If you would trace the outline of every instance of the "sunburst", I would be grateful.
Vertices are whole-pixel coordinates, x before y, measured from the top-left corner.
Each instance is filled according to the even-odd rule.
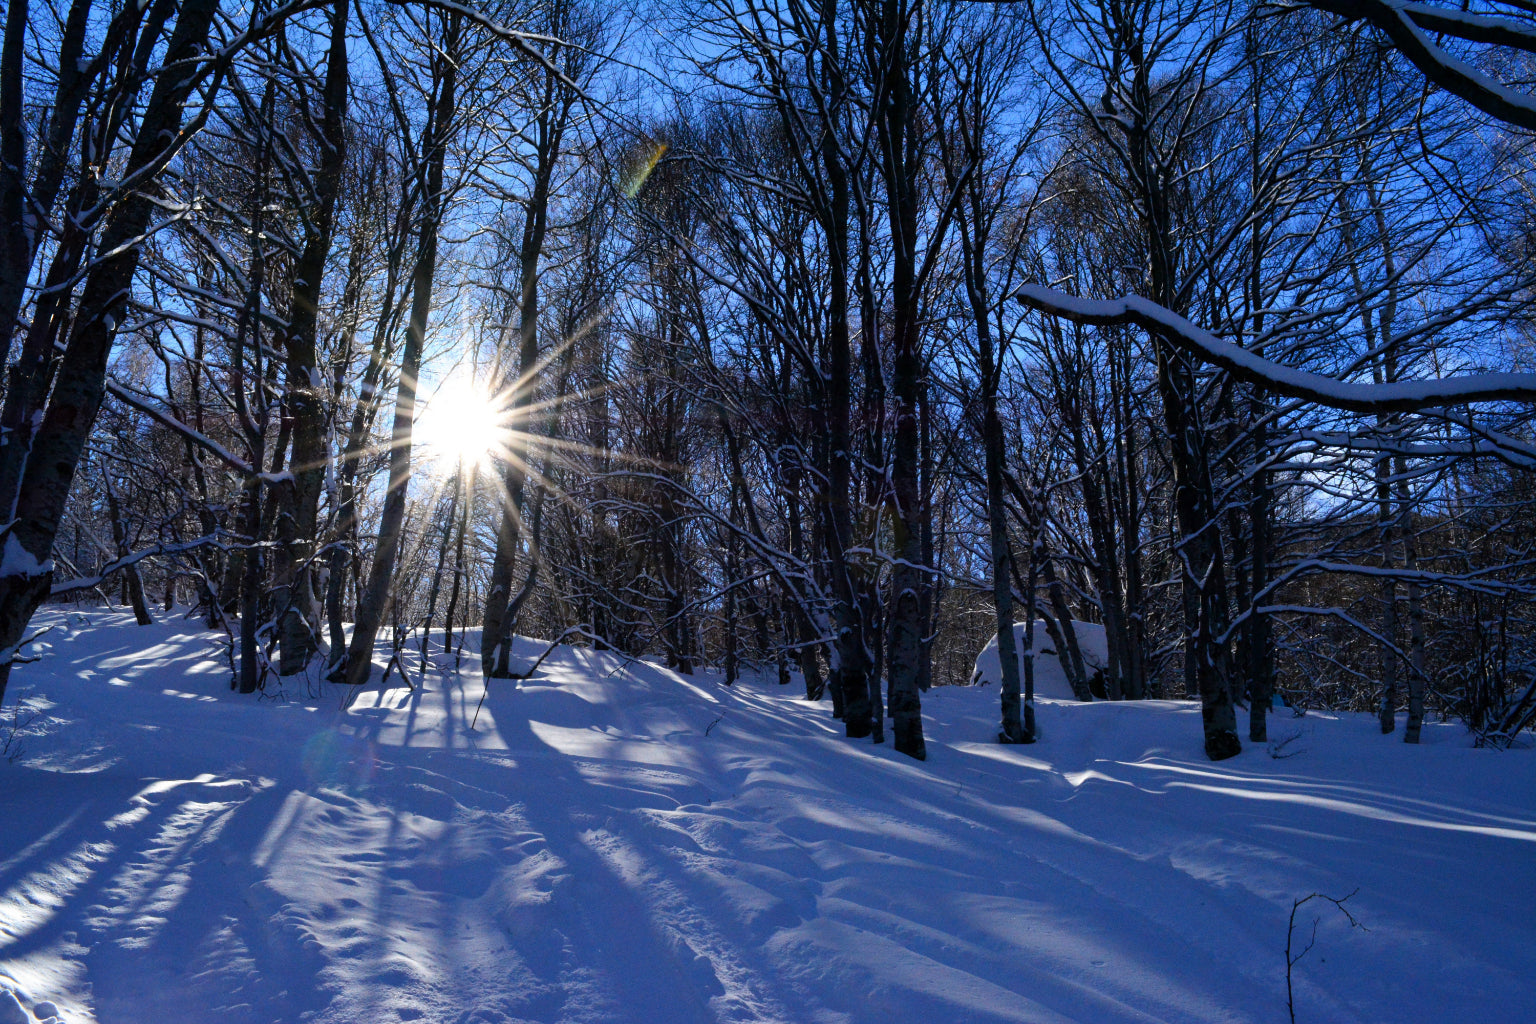
[[[442,380],[422,405],[413,429],[414,440],[420,444],[424,456],[445,468],[482,466],[492,456],[507,450],[511,433],[509,414],[501,397],[464,372],[454,372]]]

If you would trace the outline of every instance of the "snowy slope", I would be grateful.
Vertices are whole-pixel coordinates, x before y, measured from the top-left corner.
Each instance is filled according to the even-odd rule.
[[[1277,717],[1285,759],[1258,748],[1214,766],[1201,756],[1198,710],[1188,703],[1041,703],[1042,743],[1018,749],[995,745],[996,687],[942,689],[926,696],[927,764],[842,738],[826,712],[767,682],[726,688],[609,654],[563,650],[529,684],[495,684],[472,731],[479,677],[431,675],[426,693],[369,688],[349,712],[319,686],[290,680],[287,702],[233,697],[207,635],[180,621],[137,629],[126,616],[97,612],[51,634],[46,659],[16,672],[10,701],[48,709],[15,764],[0,763],[0,989],[0,1024],[47,1000],[74,1022],[697,1022],[1286,1021],[1284,944],[1292,900],[1315,891],[1343,897],[1367,931],[1313,901],[1297,916],[1301,941],[1318,916],[1316,948],[1295,967],[1297,1021],[1536,1020],[1536,763],[1530,750],[1470,750],[1459,727],[1430,726],[1420,749],[1377,734],[1368,716]]]
[[[1037,619],[1033,625],[1034,693],[1036,697],[1066,700],[1076,699],[1044,622]],[[1082,657],[1089,670],[1106,667],[1108,663],[1106,633],[1103,625],[1073,620],[1072,624]],[[996,634],[977,657],[970,680],[973,685],[984,683],[1001,686],[1001,665]],[[1025,623],[1016,622],[1013,627],[1016,653],[1020,663],[1020,686],[1023,688]]]

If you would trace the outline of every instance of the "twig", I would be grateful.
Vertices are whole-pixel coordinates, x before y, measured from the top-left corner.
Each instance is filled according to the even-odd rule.
[[[1292,955],[1294,926],[1297,910],[1311,900],[1320,899],[1332,903],[1346,918],[1352,927],[1367,931],[1366,926],[1355,918],[1344,905],[1350,899],[1359,892],[1359,887],[1341,899],[1314,892],[1303,898],[1294,901],[1289,920],[1285,952],[1287,964],[1286,973],[1287,995],[1287,1007],[1291,1024],[1295,1024],[1296,1019],[1293,992],[1293,967],[1303,959],[1315,944],[1317,927],[1321,918],[1314,918],[1308,944],[1298,953]]]
[[[28,664],[40,660],[42,654],[32,655],[22,655],[22,651],[48,633],[55,627],[50,625],[40,628],[11,647],[7,648],[0,652],[0,664]]]
[[[24,755],[25,748],[20,741],[26,732],[41,716],[42,712],[34,709],[17,707],[6,717],[0,717],[0,755],[9,763],[14,763]]]
[[[1302,736],[1302,732],[1296,732],[1281,739],[1269,742],[1268,753],[1273,759],[1288,759],[1306,752],[1305,748],[1287,749]]]

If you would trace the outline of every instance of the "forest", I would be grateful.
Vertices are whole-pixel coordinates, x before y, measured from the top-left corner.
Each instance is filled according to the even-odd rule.
[[[536,656],[515,657],[517,635],[655,661],[677,672],[765,673],[830,706],[844,734],[924,759],[923,700],[969,679],[976,654],[995,634],[1001,655],[997,740],[1033,742],[1036,622],[1079,700],[1198,699],[1209,759],[1261,742],[1278,707],[1367,711],[1414,744],[1429,720],[1463,722],[1480,745],[1506,746],[1536,722],[1536,96],[1536,7],[1524,0],[1449,5],[1392,0],[719,0],[611,5],[592,0],[9,0],[0,65],[0,506],[0,692],[26,674],[40,607],[125,606],[145,625],[176,610],[218,637],[230,687],[249,696],[331,680],[359,688],[384,670],[414,685],[457,671],[470,644],[488,680],[526,680]],[[1084,623],[1103,628],[1101,656],[1079,639]]]
[[[0,46],[0,1024],[1286,1024],[1536,1019],[1536,0],[4,0]]]

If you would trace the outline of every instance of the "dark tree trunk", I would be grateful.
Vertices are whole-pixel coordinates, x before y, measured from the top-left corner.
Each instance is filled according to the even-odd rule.
[[[889,632],[891,707],[895,749],[920,760],[927,758],[921,720],[919,683],[925,650],[922,611],[932,580],[924,562],[920,463],[919,406],[926,383],[918,320],[921,297],[916,283],[918,200],[912,101],[906,57],[912,13],[903,0],[885,0],[879,23],[879,56],[886,73],[883,92],[887,96],[876,122],[883,156],[893,250],[891,263],[893,324],[892,393],[895,400],[895,425],[890,473],[894,566],[891,573]]]
[[[456,110],[457,65],[452,55],[456,53],[461,18],[457,13],[448,15],[443,42],[445,56],[430,118],[424,156],[423,193],[424,208],[412,278],[412,303],[398,382],[389,464],[389,478],[380,521],[377,546],[365,587],[359,593],[357,618],[347,655],[344,682],[357,687],[368,682],[373,652],[388,600],[403,533],[410,468],[417,384],[431,304],[438,245],[438,230],[444,205],[443,184],[446,144]]]
[[[380,407],[380,385],[391,350],[389,329],[394,317],[394,273],[375,325],[369,356],[360,385],[358,402],[353,410],[337,472],[331,546],[327,561],[327,590],[325,600],[330,642],[329,676],[340,679],[346,663],[347,642],[344,625],[348,584],[360,562],[357,547],[357,479],[362,467],[362,459]],[[354,244],[349,261],[348,283],[344,295],[345,351],[350,352],[355,331],[354,323],[363,290],[363,260],[361,247]],[[335,392],[341,394],[345,361],[339,361],[335,369]]]
[[[3,461],[24,462],[24,471],[6,475],[18,482],[13,492],[0,494],[0,508],[9,503],[14,510],[12,530],[5,539],[6,570],[0,576],[0,651],[8,652],[0,661],[0,702],[17,649],[33,613],[51,587],[51,550],[79,459],[104,397],[106,366],[118,324],[124,316],[141,249],[136,243],[148,227],[155,207],[151,194],[138,192],[125,196],[108,214],[98,251],[105,254],[89,271],[57,373],[56,382],[31,446],[8,445]],[[187,137],[181,121],[183,106],[197,80],[196,74],[161,75],[141,113],[124,174],[151,172],[165,164]],[[165,52],[165,66],[194,64],[204,48],[218,0],[185,0]]]
[[[459,506],[457,519],[452,580],[444,627],[444,651],[453,649],[453,626],[461,595],[461,589],[464,572],[464,554],[469,508],[474,492],[478,470],[472,466],[470,479],[466,482],[463,475],[463,467],[461,464],[455,482]]]
[[[1226,642],[1228,619],[1228,590],[1217,500],[1192,360],[1170,339],[1152,331],[1157,386],[1172,462],[1175,537],[1174,556],[1180,568],[1186,631],[1184,655],[1186,678],[1200,693],[1206,753],[1214,761],[1240,753]],[[1145,53],[1144,25],[1134,22],[1138,8],[1112,8],[1116,46],[1128,66],[1128,109],[1117,111],[1124,131],[1126,170],[1134,188],[1148,260],[1147,271],[1152,300],[1167,308],[1183,312],[1188,306],[1179,281],[1180,242],[1170,203],[1167,169],[1178,154],[1157,152],[1158,134],[1152,122],[1157,105],[1153,69]]]
[[[1387,642],[1380,644],[1381,686],[1378,713],[1380,732],[1387,735],[1395,730],[1398,661],[1394,648],[1398,634],[1397,583],[1395,578],[1383,577],[1379,591],[1382,608],[1381,633]],[[1391,491],[1389,455],[1382,455],[1377,458],[1375,471],[1382,567],[1388,569],[1394,568],[1394,540],[1392,527],[1395,516]],[[1386,424],[1378,421],[1378,428],[1384,428]]]
[[[1271,502],[1269,470],[1255,466],[1251,483],[1250,513],[1252,554],[1250,587],[1252,599],[1247,626],[1250,741],[1260,743],[1267,741],[1267,713],[1273,698],[1275,674],[1274,651],[1268,615],[1260,612],[1257,607],[1264,598],[1270,575],[1270,530]],[[1257,393],[1253,397],[1251,415],[1255,422],[1254,445],[1257,460],[1267,459],[1267,432],[1261,422],[1267,411],[1263,396]]]
[[[1020,661],[1013,628],[1014,612],[1010,570],[1012,555],[1008,541],[1004,483],[1005,453],[1004,432],[997,405],[1001,361],[994,356],[986,293],[985,254],[979,252],[965,223],[959,227],[965,248],[967,286],[972,306],[972,321],[978,344],[983,409],[982,430],[986,476],[990,563],[1001,678],[1001,725],[998,742],[1013,744],[1033,742],[1033,734],[1026,730],[1022,716]]]
[[[113,539],[118,559],[130,554],[127,522],[124,517],[107,468],[103,466],[102,479],[107,499]],[[123,569],[123,588],[127,602],[131,605],[137,624],[144,626],[153,624],[154,620],[149,611],[142,579],[136,564],[130,564]]]
[[[1227,596],[1224,561],[1212,483],[1198,412],[1194,405],[1195,386],[1186,360],[1164,339],[1156,338],[1158,377],[1166,427],[1173,447],[1176,523],[1181,535],[1177,546],[1186,610],[1186,674],[1193,674],[1202,704],[1206,754],[1213,760],[1222,760],[1240,753],[1235,707],[1229,682],[1229,662],[1224,644],[1227,621]]]
[[[25,178],[27,159],[26,133],[23,108],[23,86],[26,33],[28,25],[28,0],[10,0],[0,55],[0,239],[4,240],[0,247],[0,369],[9,363],[10,346],[31,266],[33,254],[27,212],[28,199]]]
[[[849,177],[836,142],[829,136],[822,141],[821,158],[828,185],[828,208],[818,211],[828,243],[829,294],[826,391],[827,405],[827,490],[824,503],[827,521],[823,531],[834,597],[834,716],[841,712],[847,738],[869,737],[873,728],[870,694],[872,658],[855,569],[848,554],[853,539],[851,443],[852,400],[848,217],[850,205]],[[826,35],[823,75],[833,111],[841,111],[844,101],[835,11],[830,2],[824,3],[822,28]]]
[[[1420,743],[1425,707],[1425,642],[1422,591],[1419,582],[1411,578],[1407,585],[1409,614],[1410,668],[1408,687],[1408,713],[1404,739],[1408,743]],[[1406,460],[1399,456],[1396,463],[1397,490],[1400,514],[1399,527],[1403,542],[1405,568],[1411,572],[1418,570],[1416,530],[1413,512],[1410,500]]]
[[[85,96],[87,81],[82,58],[87,25],[94,4],[89,0],[72,0],[58,44],[57,61],[58,75],[52,104],[42,132],[42,147],[35,155],[36,171],[29,191],[24,178],[28,162],[22,105],[23,56],[28,10],[27,0],[13,0],[8,11],[3,52],[0,56],[0,236],[6,241],[0,248],[0,369],[7,365],[31,267],[43,238],[33,211],[51,211],[65,176],[68,150]],[[151,18],[151,27],[157,32],[164,19]],[[126,36],[130,30],[125,23],[120,29]]]
[[[293,429],[289,479],[279,490],[275,576],[277,604],[285,610],[280,625],[280,675],[291,675],[302,671],[316,651],[319,625],[314,598],[314,575],[309,560],[313,557],[326,460],[326,410],[317,358],[317,318],[325,264],[330,252],[346,157],[344,124],[348,86],[348,59],[346,45],[349,0],[336,0],[331,12],[331,31],[321,124],[321,159],[313,182],[317,202],[306,244],[294,267],[289,320],[280,342],[286,357],[286,405]]]

